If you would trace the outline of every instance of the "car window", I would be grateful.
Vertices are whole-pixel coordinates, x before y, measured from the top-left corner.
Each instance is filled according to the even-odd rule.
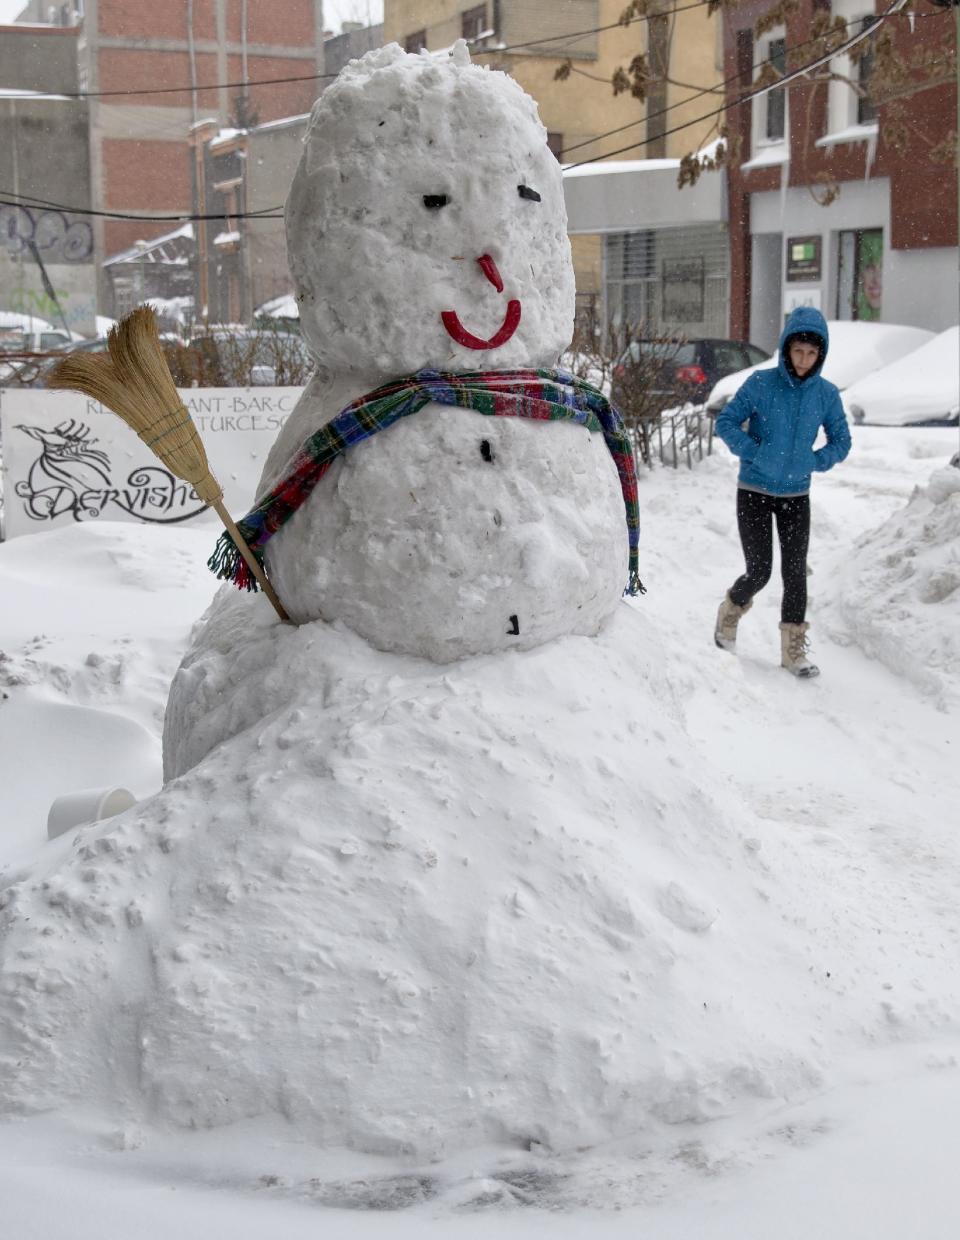
[[[712,341],[712,347],[716,372],[720,377],[743,369],[753,364],[746,349],[735,342],[729,341]]]
[[[748,359],[746,366],[753,366],[758,365],[770,358],[770,354],[752,345],[744,346]]]
[[[39,342],[41,349],[55,348],[64,343],[69,343],[69,339],[64,333],[58,332],[45,332],[40,334]]]

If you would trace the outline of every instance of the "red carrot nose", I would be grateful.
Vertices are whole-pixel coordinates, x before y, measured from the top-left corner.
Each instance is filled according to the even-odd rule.
[[[492,283],[498,292],[502,292],[504,287],[504,283],[493,258],[488,254],[484,254],[476,259],[487,279]]]

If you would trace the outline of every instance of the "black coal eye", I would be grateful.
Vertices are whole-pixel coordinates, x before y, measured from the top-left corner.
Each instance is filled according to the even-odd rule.
[[[536,202],[541,202],[541,196],[537,191],[526,185],[522,184],[518,186],[518,193],[521,198]]]
[[[433,195],[424,195],[422,200],[425,207],[431,210],[438,210],[445,206],[449,203],[449,196],[445,194],[437,194]]]

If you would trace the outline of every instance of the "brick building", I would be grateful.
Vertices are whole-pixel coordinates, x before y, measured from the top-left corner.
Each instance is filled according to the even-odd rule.
[[[627,0],[464,0],[384,0],[384,38],[413,51],[423,47],[436,51],[465,36],[475,61],[509,72],[537,102],[553,151],[566,163],[599,160],[634,144],[621,158],[630,160],[678,157],[708,137],[712,122],[696,119],[713,108],[701,98],[691,98],[699,87],[708,88],[719,84],[722,55],[719,20],[708,17],[706,8],[663,4],[664,13],[626,27],[617,24]],[[659,214],[648,222],[644,217],[641,189],[632,231],[623,233],[623,215],[601,231],[571,235],[580,311],[589,317],[604,303],[612,272],[626,251],[635,252],[649,231],[663,240],[665,224]],[[610,81],[616,68],[627,65],[637,53],[645,53],[652,67],[665,67],[674,82],[652,82],[645,105],[626,92],[614,97]],[[721,221],[717,218],[707,241],[713,263],[722,269],[726,294],[727,248]],[[683,224],[684,199],[679,196],[670,251],[701,245],[703,238],[686,236]],[[573,68],[567,80],[556,80],[555,72],[568,58]],[[694,89],[674,83],[694,83]]]
[[[82,81],[90,92],[90,154],[93,200],[100,208],[121,213],[196,213],[205,196],[193,138],[202,122],[210,121],[217,133],[307,112],[318,92],[324,63],[321,0],[163,0],[82,0],[80,43]],[[116,305],[114,288],[136,293],[138,271],[155,267],[163,252],[154,243],[177,228],[169,223],[100,219],[94,223],[95,251],[101,273],[100,304],[116,312],[126,309],[123,296]],[[242,220],[196,224],[196,244],[201,255],[210,255],[209,289],[220,287],[239,250],[231,238],[243,228]],[[242,210],[241,195],[226,188],[221,203]],[[263,78],[300,78],[304,80],[245,86]],[[108,270],[101,264],[118,255],[124,258]],[[177,88],[169,93],[141,93],[148,89]]]
[[[728,170],[731,259],[731,331],[768,347],[775,346],[784,314],[798,304],[817,305],[828,319],[867,318],[940,330],[956,322],[957,205],[954,169],[927,157],[927,142],[943,140],[956,125],[956,87],[947,84],[917,93],[906,102],[914,137],[909,151],[897,152],[885,139],[885,109],[876,112],[842,81],[811,85],[802,81],[733,110],[742,146],[739,161]],[[802,0],[786,24],[755,38],[753,24],[769,3],[748,1],[727,13],[725,29],[725,76],[731,79],[729,103],[750,90],[757,66],[768,59],[782,69],[791,48],[808,41],[815,0]],[[889,18],[897,46],[905,52],[936,48],[953,39],[951,9],[939,13],[931,5],[928,16]],[[846,17],[850,32],[873,20],[882,7],[868,0],[834,0],[832,12]],[[836,58],[831,68],[862,81],[870,71],[870,57],[853,65],[847,56]]]

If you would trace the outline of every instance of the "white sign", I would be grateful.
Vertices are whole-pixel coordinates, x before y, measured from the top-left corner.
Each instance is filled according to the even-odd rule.
[[[784,321],[796,309],[803,307],[821,310],[821,289],[819,285],[800,285],[790,286],[785,292],[783,306]]]
[[[121,419],[98,403],[78,393],[32,389],[5,389],[0,394],[0,435],[2,439],[5,536],[9,538],[70,523],[96,519],[162,524],[211,519],[193,489],[170,473]],[[303,389],[298,387],[266,388],[240,389],[186,389],[179,392],[202,438],[213,474],[224,489],[226,508],[239,518],[250,508],[266,455]]]

